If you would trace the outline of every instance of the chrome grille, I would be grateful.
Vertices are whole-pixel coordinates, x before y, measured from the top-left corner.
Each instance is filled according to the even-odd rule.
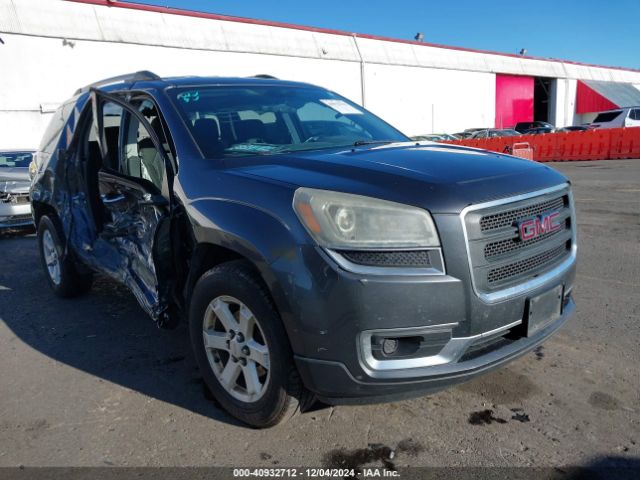
[[[466,235],[470,266],[475,290],[480,296],[493,299],[500,297],[501,293],[512,287],[516,287],[551,270],[562,263],[572,255],[574,241],[574,221],[569,188],[567,184],[566,186],[545,190],[529,195],[491,202],[467,208],[462,217]],[[557,219],[562,228],[555,231],[542,233],[535,238],[525,241],[521,240],[518,226],[519,222],[552,213],[558,213]]]
[[[511,238],[486,244],[484,251],[485,259],[490,259],[504,254],[533,246],[537,243],[545,241],[555,235],[561,233],[561,231],[554,232],[551,232],[523,242],[516,238]]]
[[[520,274],[529,271],[556,259],[566,254],[567,249],[565,245],[560,245],[560,246],[541,253],[529,258],[505,265],[501,267],[490,270],[487,276],[488,283],[494,283],[503,281]]]
[[[543,213],[562,209],[565,205],[565,199],[563,197],[553,199],[534,205],[514,209],[498,213],[485,216],[480,221],[481,231],[487,232],[508,226],[518,220],[535,216]]]

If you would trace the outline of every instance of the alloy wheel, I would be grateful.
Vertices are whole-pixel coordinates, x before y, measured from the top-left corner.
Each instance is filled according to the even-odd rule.
[[[270,357],[267,342],[258,320],[247,306],[239,300],[230,296],[218,296],[207,306],[203,321],[203,341],[211,369],[222,386],[230,395],[241,401],[249,403],[258,401],[266,391],[269,380]]]
[[[59,255],[52,235],[49,229],[46,229],[42,236],[42,243],[43,253],[48,273],[50,278],[55,285],[59,285],[61,281],[61,269]]]

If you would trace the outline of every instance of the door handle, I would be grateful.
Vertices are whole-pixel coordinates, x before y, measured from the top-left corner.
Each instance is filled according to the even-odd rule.
[[[125,196],[123,194],[119,194],[119,195],[112,196],[102,195],[102,202],[107,205],[117,203],[122,201],[125,200]]]

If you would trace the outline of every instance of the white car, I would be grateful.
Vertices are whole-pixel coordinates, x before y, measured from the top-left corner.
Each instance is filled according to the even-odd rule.
[[[602,112],[598,114],[589,127],[594,128],[609,128],[632,127],[640,127],[640,106],[634,107],[626,107],[618,109]]]

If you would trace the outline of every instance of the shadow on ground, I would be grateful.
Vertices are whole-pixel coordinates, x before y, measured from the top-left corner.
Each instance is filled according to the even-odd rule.
[[[186,325],[182,325],[175,330],[162,330],[143,312],[127,289],[104,277],[97,277],[90,294],[74,299],[61,299],[53,295],[47,284],[38,256],[36,236],[1,235],[0,243],[0,318],[19,340],[52,359],[143,394],[181,407],[216,420],[239,426],[243,425],[228,415],[215,404],[203,383],[191,353]]]

